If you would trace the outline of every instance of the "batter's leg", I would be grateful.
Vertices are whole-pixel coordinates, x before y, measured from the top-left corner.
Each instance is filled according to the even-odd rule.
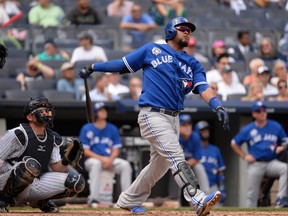
[[[202,191],[207,194],[209,193],[209,182],[207,174],[204,167],[202,163],[199,163],[195,165],[192,169],[194,172],[198,180],[200,187],[201,191]]]

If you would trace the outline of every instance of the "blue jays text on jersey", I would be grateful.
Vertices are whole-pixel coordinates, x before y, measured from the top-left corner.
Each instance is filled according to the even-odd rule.
[[[167,44],[148,43],[125,56],[122,59],[125,65],[131,73],[134,73],[142,68],[143,70],[143,79],[142,92],[138,103],[140,107],[149,106],[158,107],[166,109],[179,111],[183,109],[183,105],[185,94],[189,93],[192,90],[194,94],[199,94],[198,86],[203,85],[208,89],[205,72],[200,63],[193,57],[189,55],[184,51],[178,52]]]
[[[273,120],[268,119],[266,125],[263,127],[257,127],[255,121],[242,128],[240,132],[236,135],[232,141],[232,142],[242,146],[243,142],[248,144],[248,150],[251,155],[258,161],[269,161],[275,159],[277,156],[275,152],[275,148],[280,145],[284,145],[287,140],[287,136],[286,133],[281,125],[277,122]]]

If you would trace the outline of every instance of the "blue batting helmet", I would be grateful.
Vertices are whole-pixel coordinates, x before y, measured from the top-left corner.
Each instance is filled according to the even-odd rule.
[[[177,17],[173,19],[166,25],[165,30],[165,38],[166,40],[170,40],[175,37],[177,31],[175,27],[182,25],[186,26],[191,29],[191,32],[194,32],[196,29],[195,25],[188,21],[186,18],[182,17]]]

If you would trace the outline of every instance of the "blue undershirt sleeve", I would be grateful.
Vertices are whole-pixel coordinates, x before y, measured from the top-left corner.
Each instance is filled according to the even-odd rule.
[[[96,63],[94,64],[93,69],[94,71],[109,72],[119,72],[123,71],[126,67],[124,63],[121,59],[117,60],[114,60],[106,62],[102,62]]]

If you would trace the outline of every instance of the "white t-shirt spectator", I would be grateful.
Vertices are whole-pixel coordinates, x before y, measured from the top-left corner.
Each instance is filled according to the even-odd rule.
[[[73,64],[77,61],[89,60],[94,61],[102,61],[104,62],[108,60],[105,52],[103,48],[99,46],[95,46],[95,45],[89,50],[85,50],[82,46],[75,48],[72,54],[71,61]]]

